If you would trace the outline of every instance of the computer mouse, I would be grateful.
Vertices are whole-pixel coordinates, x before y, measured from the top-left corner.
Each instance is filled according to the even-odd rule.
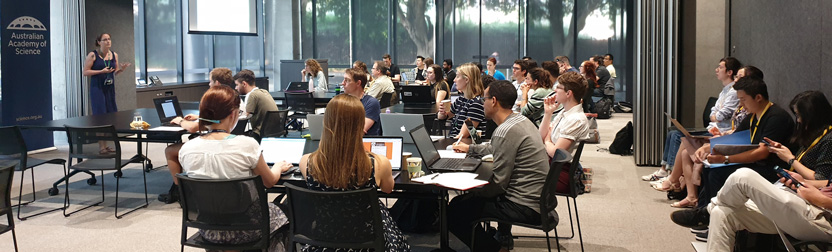
[[[493,158],[494,160],[493,154],[489,154],[484,156],[481,158],[482,161],[487,162],[493,162]]]

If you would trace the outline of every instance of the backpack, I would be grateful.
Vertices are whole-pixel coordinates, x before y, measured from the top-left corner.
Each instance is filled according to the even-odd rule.
[[[595,109],[597,113],[597,118],[600,119],[607,119],[611,118],[611,113],[613,102],[612,100],[607,97],[604,97],[599,100],[595,105]]]
[[[609,147],[609,152],[613,154],[626,155],[632,154],[631,148],[632,148],[634,140],[634,130],[632,120],[627,125],[617,132],[615,137],[612,143]]]
[[[389,210],[391,216],[401,230],[406,232],[417,233],[421,233],[430,232],[438,230],[439,224],[439,204],[437,200],[417,199],[398,199]]]
[[[621,101],[623,102],[618,102],[613,106],[613,110],[617,113],[632,113],[632,104],[625,102]]]

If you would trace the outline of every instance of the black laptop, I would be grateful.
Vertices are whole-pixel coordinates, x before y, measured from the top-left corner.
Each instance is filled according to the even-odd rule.
[[[430,86],[416,85],[401,85],[401,99],[402,103],[409,104],[429,104],[435,101],[431,94],[433,90]]]
[[[183,114],[180,105],[176,96],[165,96],[167,97],[155,98],[154,101],[155,107],[161,123],[161,126],[172,126],[175,125],[170,122],[178,116],[182,118]]]
[[[423,124],[410,131],[410,134],[424,163],[431,171],[444,172],[474,172],[480,164],[482,160],[474,158],[466,158],[462,159],[456,158],[441,158]]]
[[[290,82],[285,91],[286,92],[309,92],[309,83],[307,82]]]

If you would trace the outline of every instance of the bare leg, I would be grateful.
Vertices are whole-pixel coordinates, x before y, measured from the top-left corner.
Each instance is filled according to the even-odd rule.
[[[182,172],[182,168],[181,164],[178,159],[178,155],[181,148],[183,144],[182,143],[178,143],[169,146],[165,148],[165,155],[168,167],[172,177],[174,184],[178,185],[178,180],[175,175]]]

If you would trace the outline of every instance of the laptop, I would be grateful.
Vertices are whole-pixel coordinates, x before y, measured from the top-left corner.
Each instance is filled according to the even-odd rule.
[[[424,124],[424,120],[423,115],[417,114],[404,114],[390,113],[392,114],[382,113],[380,115],[382,131],[385,136],[395,136],[402,137],[404,143],[409,144],[413,143],[410,133],[411,130],[419,126]]]
[[[162,126],[175,126],[170,122],[178,116],[182,118],[183,114],[180,105],[176,96],[165,96],[167,97],[155,98],[153,101]]]
[[[281,161],[285,161],[296,166],[298,165],[304,153],[306,142],[306,138],[289,138],[268,137],[261,139],[260,146],[261,152],[266,163],[270,166]]]
[[[286,92],[309,92],[309,83],[307,82],[290,82],[285,91]]]
[[[410,131],[410,134],[424,163],[431,171],[444,172],[474,172],[481,162],[481,159],[471,158],[466,158],[462,159],[456,158],[441,158],[423,124]]]
[[[676,119],[672,118],[672,117],[669,113],[665,112],[666,116],[670,119],[671,123],[686,137],[690,139],[708,139],[711,137],[709,136],[697,136],[691,135],[689,131],[679,123]]]
[[[390,162],[392,167],[392,174],[394,179],[400,175],[402,168],[402,150],[403,146],[402,137],[388,137],[366,136],[363,139],[363,144],[365,151],[371,152],[382,156],[386,156]]]
[[[430,86],[416,85],[401,85],[401,99],[402,103],[411,104],[429,104],[435,101],[432,95],[432,89]]]
[[[323,114],[308,114],[306,118],[310,132],[310,136],[311,140],[316,141],[317,141],[321,140],[323,128],[323,124],[324,116]]]

